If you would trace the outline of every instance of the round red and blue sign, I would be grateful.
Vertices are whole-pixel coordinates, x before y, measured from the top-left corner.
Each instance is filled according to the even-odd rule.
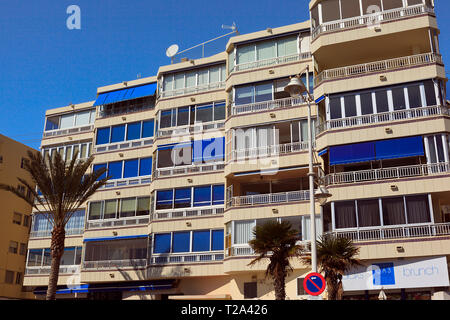
[[[317,296],[323,293],[326,287],[326,282],[324,278],[321,274],[317,273],[309,273],[305,278],[303,282],[303,285],[304,289],[308,294],[313,296]]]

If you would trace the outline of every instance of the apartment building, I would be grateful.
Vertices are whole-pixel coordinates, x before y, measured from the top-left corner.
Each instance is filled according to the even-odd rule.
[[[311,21],[231,37],[224,51],[214,56],[161,66],[155,76],[97,88],[97,98],[87,103],[48,110],[41,149],[43,153],[61,152],[68,160],[79,150],[79,158],[96,155],[92,170],[106,167],[110,181],[91,198],[67,226],[66,250],[60,272],[58,297],[84,299],[274,299],[272,280],[264,278],[266,263],[248,266],[254,255],[248,243],[254,227],[271,219],[290,221],[299,232],[303,243],[311,241],[308,172],[308,107],[302,98],[291,97],[284,89],[292,76],[300,75],[315,99],[312,105],[313,170],[333,195],[324,206],[315,203],[317,233],[349,237],[361,248],[360,257],[365,265],[349,272],[344,279],[344,297],[350,299],[371,299],[383,289],[390,299],[448,299],[448,260],[450,244],[449,116],[445,88],[447,79],[439,47],[439,32],[432,0],[314,0],[310,2]],[[35,216],[29,245],[25,285],[35,287],[36,297],[43,298],[48,280],[50,230],[44,219]],[[294,270],[285,282],[288,299],[306,299],[301,282],[311,268],[293,260]]]
[[[24,280],[26,258],[30,227],[31,227],[31,217],[32,209],[30,205],[13,194],[4,190],[0,190],[0,203],[2,208],[0,218],[0,242],[1,246],[0,255],[0,299],[33,299],[34,295],[30,292],[23,290],[22,284]],[[17,185],[22,187],[25,193],[25,186],[20,183],[16,178],[21,178],[31,185],[33,185],[33,181],[29,175],[24,169],[24,165],[28,158],[27,151],[37,152],[37,151],[3,135],[0,134],[0,183],[10,185]]]

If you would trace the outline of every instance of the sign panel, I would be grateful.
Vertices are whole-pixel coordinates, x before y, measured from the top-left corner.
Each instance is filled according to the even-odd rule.
[[[449,280],[446,257],[435,257],[433,258],[411,259],[378,262],[376,261],[364,266],[360,266],[349,271],[343,278],[343,291],[379,290],[380,288],[388,289],[443,287],[449,286]]]
[[[316,296],[320,295],[324,291],[326,286],[326,282],[322,275],[318,273],[312,273],[308,274],[305,278],[303,284],[305,290],[309,295]]]

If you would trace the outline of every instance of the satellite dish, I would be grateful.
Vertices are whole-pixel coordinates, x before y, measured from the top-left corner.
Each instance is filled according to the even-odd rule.
[[[177,44],[174,44],[170,46],[166,51],[166,53],[167,57],[171,58],[175,56],[178,52],[179,48]]]

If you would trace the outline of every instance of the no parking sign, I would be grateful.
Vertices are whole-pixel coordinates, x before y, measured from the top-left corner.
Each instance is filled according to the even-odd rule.
[[[305,278],[303,282],[303,286],[305,291],[310,295],[314,296],[318,296],[323,293],[326,287],[326,282],[324,278],[321,274],[317,273],[309,273]]]

